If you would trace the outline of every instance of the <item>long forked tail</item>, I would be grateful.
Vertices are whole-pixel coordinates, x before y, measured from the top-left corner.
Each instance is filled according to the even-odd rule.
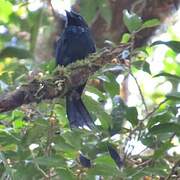
[[[92,119],[90,115],[82,101],[80,97],[77,99],[76,97],[68,96],[66,98],[66,107],[67,115],[70,125],[71,128],[78,127],[88,126],[91,130],[94,126],[94,124]]]

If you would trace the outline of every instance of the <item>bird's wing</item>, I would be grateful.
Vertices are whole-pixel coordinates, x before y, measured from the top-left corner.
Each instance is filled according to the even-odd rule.
[[[69,46],[68,39],[65,37],[64,32],[59,40],[58,39],[56,50],[56,63],[60,65],[67,65],[65,64],[65,60],[67,57],[66,58],[67,54],[68,44]]]

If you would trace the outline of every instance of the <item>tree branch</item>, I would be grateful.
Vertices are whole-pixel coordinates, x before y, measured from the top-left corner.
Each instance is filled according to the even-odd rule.
[[[23,104],[27,104],[35,102],[39,102],[46,99],[52,99],[58,97],[62,97],[66,94],[71,90],[83,84],[87,81],[88,77],[90,76],[105,65],[114,63],[122,65],[120,55],[125,49],[130,48],[128,44],[125,45],[123,44],[113,49],[106,49],[98,53],[92,55],[87,58],[83,61],[78,61],[67,66],[66,68],[62,67],[57,68],[57,70],[54,76],[50,78],[44,79],[35,79],[28,83],[23,85],[12,92],[6,93],[0,96],[0,112],[4,112],[15,109]],[[118,61],[114,61],[115,57]]]

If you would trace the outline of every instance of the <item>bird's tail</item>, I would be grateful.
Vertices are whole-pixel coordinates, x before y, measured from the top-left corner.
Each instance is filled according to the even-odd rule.
[[[90,115],[82,101],[80,97],[77,100],[77,97],[74,97],[70,95],[66,97],[66,107],[67,115],[70,125],[71,128],[78,127],[88,126],[91,130],[93,128],[94,124],[92,119]]]

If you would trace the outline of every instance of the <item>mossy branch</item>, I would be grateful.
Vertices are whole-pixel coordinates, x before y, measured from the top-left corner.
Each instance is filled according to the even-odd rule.
[[[83,84],[87,81],[88,77],[92,75],[101,68],[105,65],[110,64],[116,63],[117,64],[121,64],[123,59],[121,57],[122,52],[128,48],[129,48],[129,45],[121,45],[112,49],[103,49],[100,53],[96,53],[90,56],[84,60],[78,61],[69,65],[65,67],[58,67],[55,73],[51,78],[43,79],[35,79],[28,83],[23,85],[15,90],[11,92],[0,95],[0,112],[5,112],[16,108],[24,104],[27,104],[35,102],[39,102],[46,99],[52,99],[57,97],[61,97],[65,96],[68,91],[79,86]]]

